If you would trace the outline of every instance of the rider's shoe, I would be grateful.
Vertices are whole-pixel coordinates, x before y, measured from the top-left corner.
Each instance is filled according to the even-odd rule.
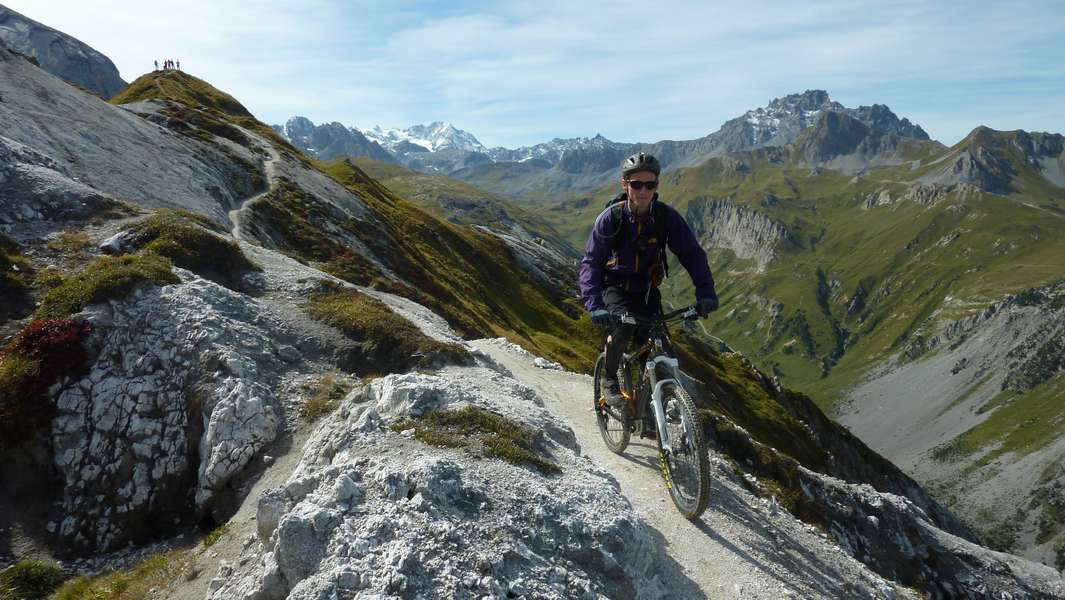
[[[626,400],[622,394],[618,383],[616,379],[604,378],[602,382],[603,395],[606,400],[608,405],[616,410],[620,410],[626,408]]]
[[[645,421],[641,426],[640,437],[642,438],[657,439],[657,431],[656,427],[652,424]]]

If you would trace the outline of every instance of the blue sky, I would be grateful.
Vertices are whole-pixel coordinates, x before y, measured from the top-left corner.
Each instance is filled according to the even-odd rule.
[[[881,103],[924,127],[933,138],[952,145],[977,126],[1065,133],[1065,1],[1023,2],[659,2],[417,2],[287,1],[231,2],[222,0],[138,1],[0,0],[6,6],[76,37],[111,57],[128,81],[150,69],[153,58],[179,58],[184,69],[233,94],[264,122],[277,123],[294,114],[366,128],[377,124],[392,128],[444,119],[473,134],[485,145],[513,147],[563,137],[602,135],[620,142],[697,138],[716,130],[723,122],[782,95],[819,87],[846,106]]]

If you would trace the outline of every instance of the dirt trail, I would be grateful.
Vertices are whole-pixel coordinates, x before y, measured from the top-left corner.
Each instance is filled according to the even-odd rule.
[[[225,531],[211,548],[205,550],[197,546],[189,555],[190,566],[184,576],[155,591],[149,600],[203,600],[208,594],[210,582],[217,574],[220,561],[228,561],[235,566],[245,544],[253,542],[257,531],[256,519],[258,500],[262,492],[268,489],[283,486],[292,474],[303,455],[303,447],[310,434],[305,427],[282,436],[263,453],[276,457],[269,467],[259,467],[262,473],[249,478],[252,482],[238,510],[227,523]]]
[[[280,155],[271,143],[260,136],[243,128],[238,128],[248,137],[255,140],[266,150],[269,155],[264,161],[263,165],[267,185],[267,189],[261,193],[251,196],[243,202],[239,208],[229,211],[228,216],[233,225],[231,233],[238,242],[243,239],[240,231],[242,218],[246,210],[255,202],[269,194],[276,188],[277,182],[276,164],[280,159]]]
[[[892,586],[845,553],[837,545],[771,503],[756,497],[723,477],[724,462],[711,457],[715,472],[710,506],[698,522],[690,522],[681,517],[673,505],[658,470],[657,448],[653,441],[634,437],[623,457],[609,451],[600,437],[591,408],[591,378],[586,375],[541,369],[533,366],[529,357],[482,339],[471,343],[511,371],[517,379],[532,387],[544,400],[548,408],[562,416],[575,433],[583,453],[618,478],[623,494],[635,507],[664,551],[659,560],[659,572],[665,582],[683,598],[845,598],[908,597],[912,592]]]

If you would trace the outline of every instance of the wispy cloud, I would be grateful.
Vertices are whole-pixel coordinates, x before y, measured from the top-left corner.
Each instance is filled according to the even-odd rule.
[[[327,0],[244,3],[192,0],[170,5],[116,0],[97,2],[7,0],[10,7],[82,39],[113,58],[127,79],[149,69],[153,58],[179,57],[187,69],[235,95],[262,119],[276,123],[293,114],[360,125],[403,125],[442,119],[475,133],[485,144],[513,146],[563,136],[603,134],[624,141],[695,138],[714,130],[724,121],[780,95],[821,87],[846,105],[884,103],[950,144],[977,125],[1065,131],[1065,42],[1060,34],[1065,5],[1051,2],[817,2],[750,2],[725,6],[702,2],[570,2],[546,0],[530,5],[514,3],[408,1],[389,4]]]

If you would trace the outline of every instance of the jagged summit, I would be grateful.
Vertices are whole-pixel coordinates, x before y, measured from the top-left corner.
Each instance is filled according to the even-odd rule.
[[[118,70],[109,58],[86,44],[68,35],[37,22],[0,4],[0,45],[4,44],[19,52],[34,57],[43,69],[56,76],[96,93],[105,98],[109,98],[127,85],[120,77]]]
[[[875,129],[887,132],[892,131],[901,136],[910,137],[921,140],[929,140],[930,136],[918,125],[912,123],[906,118],[901,119],[884,104],[874,104],[870,106],[860,106],[856,109],[848,111],[851,115]]]
[[[820,115],[826,112],[835,112],[853,117],[875,131],[928,141],[929,137],[921,127],[897,116],[886,105],[878,104],[850,109],[833,100],[825,90],[808,90],[800,94],[792,94],[772,100],[767,106],[748,111],[742,115],[725,123],[719,133],[739,139],[726,140],[726,144],[730,149],[739,150],[747,142],[751,147],[784,145],[795,140],[801,131],[816,124]]]
[[[760,124],[773,119],[780,119],[792,117],[798,117],[810,123],[817,114],[826,110],[842,111],[846,108],[837,102],[831,100],[827,92],[823,90],[809,90],[800,94],[792,94],[771,100],[766,106],[747,111],[742,117],[753,124]]]

